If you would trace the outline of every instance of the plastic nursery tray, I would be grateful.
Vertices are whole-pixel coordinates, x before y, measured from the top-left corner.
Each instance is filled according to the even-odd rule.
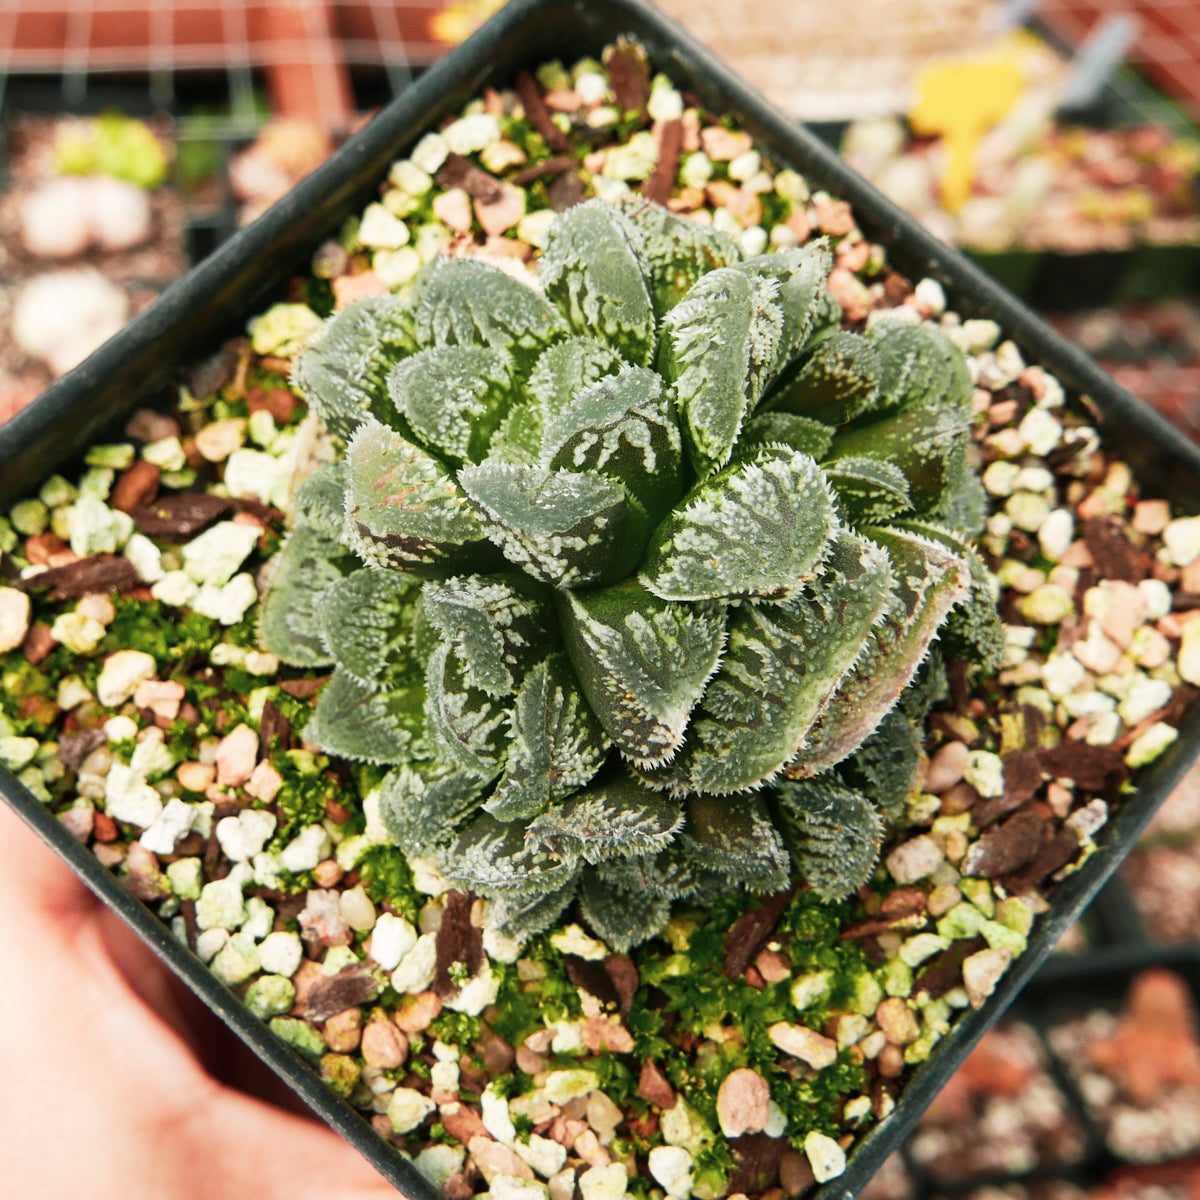
[[[933,1196],[962,1195],[1005,1184],[1035,1185],[1039,1182],[1063,1181],[1087,1192],[1097,1189],[1116,1172],[1153,1171],[1165,1177],[1173,1166],[1195,1168],[1196,1149],[1135,1160],[1116,1151],[1096,1120],[1075,1076],[1054,1045],[1053,1032],[1065,1023],[1098,1012],[1117,1014],[1125,1007],[1130,984],[1140,972],[1154,968],[1165,968],[1185,981],[1195,1010],[1200,1010],[1200,946],[1163,947],[1134,942],[1071,958],[1057,957],[1046,964],[1013,1005],[1008,1017],[1032,1031],[1044,1056],[1046,1073],[1063,1099],[1071,1119],[1083,1135],[1079,1159],[1068,1166],[1034,1165],[1029,1170],[1004,1174],[982,1172],[944,1177],[916,1162],[908,1146],[900,1151],[909,1180],[908,1200],[924,1200]]]
[[[545,60],[595,54],[620,34],[633,34],[646,45],[654,65],[712,109],[737,119],[776,159],[805,173],[811,183],[850,200],[867,235],[886,244],[891,263],[914,279],[929,275],[943,281],[958,312],[997,320],[1031,360],[1045,364],[1069,389],[1090,395],[1102,433],[1126,456],[1148,494],[1166,496],[1188,511],[1200,509],[1200,449],[1114,384],[1082,352],[1064,342],[1026,308],[852,173],[832,151],[778,112],[683,31],[641,0],[516,0],[397,99],[273,209],[218,249],[101,349],[0,430],[0,504],[13,500],[95,440],[112,432],[132,407],[154,401],[183,364],[243,326],[342,219],[370,199],[393,159],[487,85],[502,86]],[[860,1191],[978,1039],[1009,1005],[1116,866],[1200,749],[1199,709],[1190,712],[1174,745],[1143,776],[1141,788],[1101,831],[1096,852],[1056,889],[1053,909],[1039,920],[1029,946],[982,1008],[966,1016],[910,1081],[892,1115],[869,1133],[851,1157],[845,1174],[818,1192],[819,1200],[844,1200]],[[247,1044],[404,1193],[415,1198],[433,1194],[412,1167],[259,1022],[14,779],[0,769],[0,793]]]

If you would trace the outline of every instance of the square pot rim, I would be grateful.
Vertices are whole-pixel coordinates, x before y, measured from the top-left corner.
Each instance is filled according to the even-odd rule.
[[[176,283],[122,331],[0,429],[0,500],[6,503],[94,438],[113,418],[162,385],[171,369],[213,342],[229,319],[222,306],[247,316],[331,227],[334,213],[354,212],[397,154],[492,79],[502,83],[548,57],[540,42],[526,50],[528,21],[585,21],[589,51],[627,31],[645,40],[657,68],[698,87],[771,149],[777,158],[852,204],[864,232],[921,263],[921,270],[948,285],[955,310],[989,317],[1068,387],[1087,394],[1110,423],[1153,454],[1167,484],[1182,488],[1194,508],[1200,490],[1200,450],[1152,410],[1121,389],[1090,360],[953,249],[944,245],[852,172],[828,147],[777,111],[682,29],[643,0],[514,0],[467,41],[440,61],[278,204]],[[1028,945],[981,1008],[962,1017],[906,1084],[894,1111],[865,1135],[852,1152],[845,1174],[823,1186],[814,1200],[850,1200],[915,1124],[920,1113],[979,1037],[1004,1011],[1112,871],[1200,750],[1200,703],[1181,724],[1179,740],[1144,773],[1138,788],[1099,834],[1097,851],[1055,888],[1051,911],[1041,916]],[[403,1193],[417,1200],[433,1200],[438,1195],[416,1170],[259,1021],[138,901],[7,771],[0,767],[0,793],[102,899],[117,911],[234,1032]],[[196,307],[210,311],[208,320],[192,321]]]

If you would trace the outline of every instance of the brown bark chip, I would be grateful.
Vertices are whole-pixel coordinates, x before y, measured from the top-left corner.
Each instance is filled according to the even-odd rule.
[[[640,982],[636,966],[630,957],[622,955],[608,955],[604,961],[604,968],[610,979],[617,994],[617,1005],[619,1013],[623,1016],[628,1015]]]
[[[451,151],[435,175],[436,182],[444,189],[461,188],[471,196],[486,203],[492,203],[499,199],[502,193],[502,184],[498,179],[460,154]]]
[[[137,507],[130,513],[140,532],[148,536],[173,537],[189,537],[199,532],[235,505],[233,500],[204,493],[181,493],[160,498],[154,504]]]
[[[260,759],[268,758],[273,742],[278,738],[278,748],[282,750],[287,749],[290,743],[291,731],[290,724],[272,701],[268,700],[264,705],[260,721],[258,755]]]
[[[728,1184],[729,1194],[757,1195],[774,1186],[778,1181],[781,1160],[790,1147],[785,1138],[773,1138],[764,1133],[753,1133],[730,1140],[730,1147],[736,1166]]]
[[[462,963],[467,968],[467,977],[474,977],[482,967],[484,960],[482,931],[471,923],[470,916],[473,899],[472,894],[456,891],[446,893],[444,913],[435,939],[436,961],[433,990],[443,1001],[458,994],[459,986],[451,977],[450,970],[455,963]]]
[[[1001,825],[988,831],[971,847],[963,863],[962,870],[964,874],[994,878],[1014,872],[1034,861],[1050,837],[1050,822],[1038,812],[1025,810],[1018,812]]]
[[[1147,556],[1130,540],[1120,519],[1112,516],[1094,517],[1087,521],[1084,528],[1084,542],[1092,557],[1096,571],[1100,577],[1137,583],[1147,577]]]
[[[549,176],[556,176],[577,167],[577,159],[572,155],[557,155],[522,169],[512,176],[510,181],[514,186],[523,187],[539,179]]]
[[[610,84],[619,107],[624,111],[644,112],[649,99],[650,91],[649,65],[642,48],[619,38],[607,61]]]
[[[966,958],[988,946],[984,938],[978,937],[956,941],[945,950],[938,953],[930,958],[916,977],[913,989],[913,996],[925,992],[936,1000],[962,983],[962,965]]]
[[[295,699],[309,699],[316,695],[329,681],[330,676],[316,678],[298,679],[282,681],[279,685],[284,692]]]
[[[789,889],[766,897],[761,905],[743,914],[734,924],[726,935],[723,945],[725,956],[722,972],[729,980],[736,980],[755,959],[770,937],[775,927],[791,900],[794,891]]]
[[[1123,752],[1115,745],[1091,745],[1079,742],[1064,742],[1058,746],[1037,751],[1037,757],[1042,770],[1054,777],[1071,779],[1080,788],[1097,791],[1120,786],[1128,776],[1128,769],[1124,762]]]
[[[665,205],[671,197],[677,174],[683,136],[682,121],[677,118],[665,122],[661,131],[658,160],[653,171],[642,187],[642,195],[652,202]]]
[[[442,1125],[455,1140],[465,1146],[475,1137],[490,1138],[480,1115],[475,1109],[463,1104],[455,1106],[446,1105],[439,1114]]]
[[[976,825],[982,827],[1019,808],[1034,796],[1042,785],[1043,766],[1039,754],[1034,751],[1021,750],[1008,754],[1004,759],[1004,791],[1001,796],[990,798],[974,806],[973,818]]]
[[[140,576],[130,560],[120,555],[98,554],[77,560],[64,566],[52,568],[21,581],[20,586],[25,590],[32,588],[49,588],[52,599],[80,598],[87,595],[129,591],[140,583]]]
[[[573,154],[573,146],[571,142],[553,122],[549,110],[546,106],[535,78],[527,71],[522,71],[518,77],[516,83],[516,90],[527,118],[538,133],[542,135],[550,150],[557,154]]]
[[[1075,858],[1081,847],[1080,838],[1073,828],[1063,828],[1045,844],[1031,863],[1018,872],[1008,876],[1002,881],[1007,891],[1017,895],[1026,894],[1038,888],[1046,878],[1065,866]]]
[[[675,1093],[665,1074],[654,1060],[648,1059],[643,1062],[638,1083],[637,1094],[644,1100],[665,1110],[671,1109],[676,1101]]]
[[[367,968],[361,964],[353,964],[343,968],[336,975],[323,977],[314,984],[308,994],[305,1015],[309,1020],[324,1021],[345,1010],[362,1004],[373,998],[378,990],[378,984]]]
[[[100,746],[106,744],[107,737],[102,726],[68,733],[60,734],[57,745],[57,757],[64,766],[72,770],[78,770],[89,754]]]

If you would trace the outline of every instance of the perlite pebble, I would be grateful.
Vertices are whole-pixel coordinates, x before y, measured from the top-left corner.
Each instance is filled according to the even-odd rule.
[[[579,1096],[586,1096],[598,1086],[597,1076],[591,1070],[577,1069],[565,1069],[550,1072],[546,1078],[543,1088],[546,1098],[552,1103],[561,1105]]]
[[[1177,663],[1178,673],[1185,682],[1195,685],[1200,685],[1200,620],[1192,619],[1183,628]]]
[[[195,582],[220,587],[229,582],[256,545],[261,532],[257,526],[240,524],[232,521],[224,521],[218,523],[183,546],[182,553],[184,568]]]
[[[844,1172],[846,1165],[845,1153],[835,1140],[816,1131],[812,1131],[807,1134],[804,1144],[804,1151],[817,1182],[822,1183],[839,1176]]]
[[[482,1123],[490,1135],[504,1145],[511,1145],[516,1139],[516,1129],[511,1117],[507,1100],[500,1091],[498,1082],[493,1081],[483,1092],[480,1099]]]
[[[147,850],[160,855],[173,854],[176,845],[190,830],[194,814],[192,806],[175,797],[171,797],[156,818],[146,829],[139,839],[141,845]]]
[[[252,576],[247,573],[239,573],[225,585],[204,584],[191,599],[191,606],[195,612],[213,619],[226,626],[237,624],[258,598],[257,591]]]
[[[1167,524],[1163,532],[1164,547],[1169,560],[1178,566],[1187,566],[1200,558],[1200,517],[1176,518]]]
[[[426,1117],[435,1110],[436,1106],[431,1100],[415,1089],[404,1087],[398,1087],[391,1094],[386,1114],[395,1133],[407,1133],[419,1126]]]
[[[628,1172],[623,1162],[616,1162],[600,1167],[593,1167],[578,1178],[578,1187],[583,1200],[618,1200],[626,1193],[628,1181]]]
[[[416,994],[427,990],[432,985],[436,964],[436,934],[425,934],[418,938],[410,950],[404,955],[391,975],[390,981],[392,986],[397,992]]]
[[[1130,745],[1125,758],[1125,764],[1132,768],[1142,767],[1158,757],[1178,738],[1178,731],[1173,727],[1163,722],[1156,722],[1135,739]]]
[[[364,212],[359,226],[358,239],[362,246],[372,249],[397,249],[407,244],[409,237],[409,230],[407,224],[378,203],[371,203]]]
[[[150,827],[162,812],[163,802],[158,792],[146,782],[143,776],[125,764],[113,763],[105,779],[105,805],[108,815],[114,819],[144,829]]]
[[[245,981],[260,970],[260,961],[258,951],[252,937],[244,933],[238,933],[229,939],[210,963],[210,968],[218,980],[228,986],[234,986]]]
[[[107,656],[97,679],[96,694],[100,704],[109,708],[115,708],[130,698],[138,685],[155,676],[157,668],[154,658],[145,652],[134,650],[121,650]]]
[[[261,1020],[285,1014],[290,1011],[295,1002],[295,988],[289,979],[277,974],[267,974],[254,981],[247,990],[244,997],[244,1002],[251,1012]]]
[[[217,823],[216,836],[226,857],[235,862],[247,861],[262,850],[273,834],[277,823],[276,815],[262,810],[244,809],[237,815],[224,818]]]
[[[181,900],[196,900],[200,896],[203,877],[203,865],[200,859],[195,857],[186,857],[175,860],[166,866],[166,874],[175,896]]]
[[[291,977],[299,967],[303,957],[303,948],[301,940],[297,934],[287,931],[277,931],[267,934],[259,946],[259,955],[263,970],[281,976]]]
[[[996,754],[989,751],[970,751],[964,773],[964,779],[970,784],[984,797],[997,797],[1004,793],[1004,771],[1003,760]]]
[[[312,870],[330,853],[331,843],[328,833],[322,825],[310,825],[303,828],[300,832],[280,853],[279,857],[284,868],[294,873],[299,873]]]
[[[569,954],[592,961],[603,961],[610,953],[605,944],[587,935],[579,925],[572,923],[562,930],[551,935],[549,940],[552,946],[561,953],[565,955]]]
[[[232,874],[224,878],[209,883],[204,886],[196,903],[195,915],[198,928],[204,930],[215,928],[235,930],[245,918],[245,909],[240,878]]]
[[[384,913],[379,916],[371,932],[369,957],[386,971],[394,971],[403,959],[414,947],[418,939],[417,932],[411,923],[404,918],[394,914]]]
[[[665,1190],[667,1194],[680,1200],[687,1200],[691,1192],[693,1181],[693,1157],[686,1149],[676,1146],[657,1146],[649,1152],[647,1162],[649,1173]]]
[[[414,1168],[437,1190],[441,1191],[450,1177],[460,1171],[464,1165],[466,1153],[464,1147],[434,1144],[427,1147],[418,1154],[413,1161]]]

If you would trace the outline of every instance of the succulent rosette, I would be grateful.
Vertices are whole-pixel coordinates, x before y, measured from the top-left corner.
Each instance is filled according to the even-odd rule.
[[[675,899],[699,900],[732,886],[772,893],[798,875],[823,896],[838,899],[866,881],[913,780],[920,722],[938,681],[928,651],[940,629],[963,657],[992,657],[997,630],[984,570],[966,541],[982,523],[982,492],[969,463],[972,386],[963,354],[935,328],[893,319],[846,332],[825,285],[832,257],[824,241],[745,260],[730,237],[646,202],[608,206],[594,200],[563,212],[549,228],[536,282],[468,257],[428,264],[408,293],[364,301],[340,311],[298,361],[294,378],[345,453],[299,486],[295,520],[263,608],[263,642],[288,664],[334,667],[305,736],[331,755],[387,766],[378,801],[389,833],[408,856],[434,856],[452,884],[489,898],[488,922],[516,937],[547,928],[574,898],[598,934],[623,949],[660,930]]]

